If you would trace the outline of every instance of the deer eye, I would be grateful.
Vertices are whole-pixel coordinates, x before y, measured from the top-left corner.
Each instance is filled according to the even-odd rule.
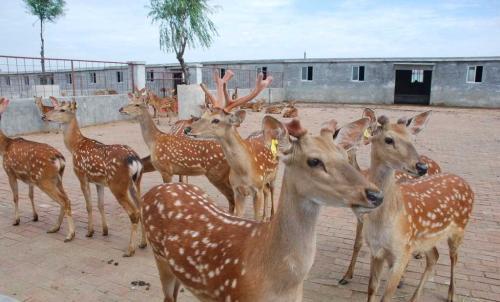
[[[384,140],[386,144],[394,144],[394,140],[392,138],[388,137],[387,136]]]
[[[66,110],[65,109],[61,109],[60,112],[65,112]]]
[[[323,164],[323,163],[320,159],[316,158],[311,158],[307,160],[307,165],[312,168],[319,167],[317,166],[322,166]]]
[[[134,106],[138,107],[141,105],[137,104]]]
[[[218,119],[213,119],[211,123],[213,124],[217,124],[221,121]]]

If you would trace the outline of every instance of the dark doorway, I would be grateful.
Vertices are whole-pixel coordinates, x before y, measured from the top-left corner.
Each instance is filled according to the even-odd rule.
[[[175,94],[177,94],[177,86],[181,84],[185,84],[183,82],[183,77],[181,72],[177,72],[173,74],[174,82]]]
[[[432,70],[396,70],[395,89],[394,104],[404,104],[427,105],[431,104],[430,103],[431,83],[432,77]]]

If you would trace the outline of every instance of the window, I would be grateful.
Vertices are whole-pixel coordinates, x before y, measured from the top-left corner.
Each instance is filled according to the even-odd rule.
[[[155,71],[151,70],[147,72],[147,81],[149,81],[153,82],[154,80],[154,72]]]
[[[302,70],[301,77],[302,81],[312,81],[313,79],[313,66],[304,66],[303,68],[302,66]]]
[[[5,82],[7,86],[10,86],[11,84],[11,80],[9,76],[5,77]]]
[[[424,71],[422,70],[412,70],[411,83],[423,83],[424,81]]]
[[[89,77],[90,75],[90,83],[94,83],[93,84],[97,83],[96,72],[90,72]]]
[[[123,73],[122,71],[118,71],[116,72],[117,78],[117,82],[119,83],[123,82]]]
[[[365,79],[365,66],[353,66],[352,69],[352,81],[364,81]]]
[[[71,73],[67,73],[69,74],[66,74],[66,80],[67,84],[72,84],[73,80],[72,78],[72,74]]]
[[[467,72],[467,82],[472,83],[476,82],[477,83],[483,82],[482,81],[483,66],[469,66]]]
[[[267,67],[263,66],[264,67],[258,67],[257,70],[257,74],[262,73],[263,75],[263,77],[264,81],[267,77]]]
[[[223,78],[225,74],[226,70],[225,68],[220,68],[220,77]]]
[[[29,85],[29,76],[24,76],[24,83],[25,85]]]

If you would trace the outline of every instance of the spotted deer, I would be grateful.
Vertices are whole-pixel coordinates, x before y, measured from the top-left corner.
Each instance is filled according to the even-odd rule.
[[[356,229],[356,233],[351,260],[347,270],[339,283],[343,285],[348,284],[353,277],[355,267],[358,256],[363,244],[362,232],[363,226],[363,222],[362,217],[358,217]],[[430,116],[431,111],[427,111],[419,114],[407,120],[409,130],[413,135],[417,135],[425,126]],[[374,110],[366,108],[363,112],[363,117],[370,119],[370,125],[364,135],[364,140],[366,144],[369,144],[369,139],[372,132],[376,131],[378,125]],[[441,168],[437,163],[428,157],[420,154],[419,158],[419,162],[427,165],[427,172],[424,176],[441,173]],[[399,170],[395,172],[395,179],[398,184],[416,179],[422,176],[412,174]],[[370,170],[361,170],[357,162],[356,153],[356,148],[352,148],[348,153],[351,164],[357,169],[361,171],[367,178]],[[419,259],[423,257],[419,252],[414,257]]]
[[[71,241],[75,236],[75,229],[71,209],[71,203],[63,187],[62,179],[65,167],[65,158],[58,150],[46,144],[31,141],[20,138],[8,138],[0,129],[0,153],[3,158],[3,166],[7,175],[12,192],[15,209],[15,217],[13,225],[19,225],[20,221],[19,209],[18,179],[29,185],[29,197],[31,202],[33,214],[33,221],[39,221],[34,202],[34,187],[37,187],[60,205],[60,212],[56,225],[46,232],[51,233],[58,232],[65,216],[66,216],[68,224],[68,229],[65,242]],[[0,120],[2,115],[6,110],[9,103],[9,99],[0,98]]]
[[[266,107],[265,112],[265,113],[272,114],[281,114],[285,106],[286,105],[279,103],[281,104],[270,105]]]
[[[250,94],[228,102],[226,106],[222,107],[224,96],[220,94],[216,96],[210,95],[209,99],[214,100],[212,109],[207,111],[186,130],[187,134],[196,137],[208,138],[215,137],[220,144],[230,167],[229,179],[235,196],[235,215],[240,216],[244,215],[244,202],[246,196],[251,196],[254,204],[254,216],[256,220],[265,219],[268,206],[265,204],[270,200],[271,208],[271,217],[274,212],[274,199],[273,194],[274,184],[277,172],[278,162],[269,147],[275,138],[270,135],[265,135],[264,143],[260,140],[253,139],[245,140],[241,137],[236,129],[244,120],[246,115],[243,109],[230,114],[232,109],[240,106],[252,100],[270,84],[273,78],[269,75],[265,81],[260,73],[257,78],[255,87]],[[264,133],[274,133],[273,124],[263,124]],[[226,74],[230,80],[233,74],[229,69]],[[211,94],[205,88],[205,93]]]
[[[289,102],[289,103],[286,107],[284,112],[283,113],[283,117],[286,118],[294,118],[298,116],[298,110],[295,106],[295,102]]]
[[[360,137],[363,133],[345,133],[341,142],[331,140],[333,132],[329,122],[322,130],[320,136],[310,136],[297,119],[285,126],[268,115],[263,122],[278,125],[275,129],[285,168],[277,213],[270,222],[258,222],[226,214],[214,205],[213,201],[197,186],[185,184],[165,184],[154,187],[143,197],[142,212],[147,233],[155,258],[163,288],[164,301],[171,302],[176,301],[180,283],[202,301],[234,301],[247,302],[270,301],[277,302],[302,301],[303,282],[313,263],[316,247],[315,227],[321,206],[353,207],[360,211],[370,211],[380,205],[383,197],[381,192],[348,163],[343,144]],[[369,123],[364,119],[357,122],[360,130]],[[295,139],[290,142],[287,132]],[[309,180],[304,182],[304,176]]]
[[[135,253],[135,239],[140,217],[139,209],[140,197],[140,184],[143,168],[139,155],[126,145],[107,145],[86,137],[81,133],[76,116],[76,102],[72,102],[66,106],[59,106],[45,115],[45,120],[59,123],[63,125],[63,132],[64,142],[73,157],[74,171],[79,181],[85,199],[88,216],[88,228],[87,237],[92,237],[94,233],[90,184],[92,183],[96,185],[98,204],[102,222],[102,232],[104,236],[109,235],[104,210],[104,188],[108,187],[118,202],[126,211],[132,224],[129,243],[127,249],[123,256],[128,257]],[[143,227],[141,223],[142,236],[139,248],[146,248],[146,240]]]
[[[371,265],[368,292],[368,301],[375,301],[375,296],[384,262],[387,261],[390,267],[389,276],[383,296],[381,301],[390,301],[403,274],[412,253],[421,251],[426,256],[426,268],[411,301],[417,301],[430,274],[439,256],[436,245],[439,241],[447,239],[450,251],[451,269],[451,277],[447,301],[454,301],[454,271],[457,261],[457,253],[464,236],[464,230],[469,220],[474,200],[474,194],[467,182],[458,176],[447,173],[438,174],[397,184],[394,174],[396,170],[402,170],[413,175],[424,175],[427,171],[427,165],[421,162],[410,137],[413,127],[422,130],[414,123],[401,119],[396,123],[391,123],[384,115],[377,119],[380,125],[371,138],[371,163],[367,178],[384,191],[384,202],[382,206],[363,217],[364,226],[363,234],[371,253]]]

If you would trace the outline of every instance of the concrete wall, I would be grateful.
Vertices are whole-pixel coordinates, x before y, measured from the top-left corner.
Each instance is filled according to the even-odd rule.
[[[433,72],[431,90],[431,105],[441,105],[467,107],[487,107],[500,108],[500,62],[476,62],[473,61],[469,62],[445,62],[436,64]],[[479,83],[467,83],[466,80],[468,66],[474,66],[476,65],[483,66],[483,81]]]
[[[47,124],[41,120],[39,111],[35,104],[33,99],[13,99],[10,104],[6,112],[2,116],[1,125],[3,132],[10,136],[43,131],[47,131],[50,129],[58,129],[58,125],[54,123]],[[128,103],[128,99],[127,95],[111,95],[107,96],[99,96],[77,97],[76,100],[78,104],[77,116],[80,127],[117,121],[127,119],[127,117],[122,115],[118,112],[119,108]],[[59,100],[71,100],[71,98],[59,98]],[[49,100],[44,100],[46,105],[50,104]]]

